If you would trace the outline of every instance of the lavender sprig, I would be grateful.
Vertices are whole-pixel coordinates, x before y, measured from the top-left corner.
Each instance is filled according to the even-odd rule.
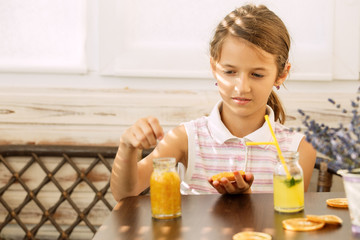
[[[338,168],[351,170],[360,167],[360,115],[358,109],[359,107],[360,97],[358,96],[355,101],[351,101],[351,106],[352,110],[342,109],[343,114],[344,113],[352,112],[352,119],[346,128],[342,123],[339,123],[338,127],[331,127],[324,124],[319,124],[308,115],[304,111],[300,109],[298,111],[303,117],[303,123],[305,127],[304,133],[307,141],[311,143],[318,152],[324,155],[338,167]],[[336,108],[340,109],[341,105],[336,103],[333,99],[329,98],[328,101],[333,104]],[[360,87],[358,90],[358,95],[360,92]]]

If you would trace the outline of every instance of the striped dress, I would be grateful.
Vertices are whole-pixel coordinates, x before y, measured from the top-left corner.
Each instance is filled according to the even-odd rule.
[[[239,138],[232,135],[222,122],[220,117],[219,108],[221,105],[221,100],[214,108],[208,117],[202,117],[184,124],[188,137],[188,164],[187,168],[184,172],[183,180],[181,186],[182,194],[209,194],[218,192],[206,181],[209,177],[220,172],[242,170],[250,172],[254,175],[254,181],[251,187],[252,192],[273,192],[273,172],[276,162],[277,151],[275,145],[266,145],[246,146],[246,142],[250,141],[255,142],[273,141],[269,128],[266,121],[262,127],[243,138]],[[297,151],[300,142],[303,137],[300,133],[289,131],[288,128],[274,121],[274,114],[272,109],[268,106],[267,111],[273,129],[282,151]]]

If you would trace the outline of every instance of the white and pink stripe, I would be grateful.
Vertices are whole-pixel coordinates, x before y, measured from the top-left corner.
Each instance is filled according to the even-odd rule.
[[[209,117],[204,117],[185,123],[184,123],[188,136],[188,165],[184,179],[186,185],[189,189],[182,188],[183,194],[191,193],[192,194],[208,194],[218,192],[208,183],[207,179],[213,175],[225,171],[243,170],[247,172],[251,172],[254,176],[254,181],[252,185],[252,192],[273,192],[273,170],[275,166],[277,152],[275,147],[271,145],[261,146],[246,146],[245,141],[263,141],[268,139],[239,138],[232,136],[223,142],[219,142],[219,137],[213,135],[217,131],[212,131],[210,121],[214,121],[214,110]],[[273,123],[273,128],[282,151],[297,151],[298,146],[303,136],[301,134],[293,132],[279,123]],[[264,126],[258,130],[257,136],[267,136],[267,134],[261,134],[261,130],[264,132],[270,130]],[[247,154],[247,165],[245,166],[246,152]],[[272,109],[268,110],[272,114]]]

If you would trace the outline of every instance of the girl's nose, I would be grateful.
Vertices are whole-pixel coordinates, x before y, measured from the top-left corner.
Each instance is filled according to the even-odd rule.
[[[235,78],[235,89],[239,92],[248,92],[250,91],[250,87],[249,80],[246,76],[241,75]]]

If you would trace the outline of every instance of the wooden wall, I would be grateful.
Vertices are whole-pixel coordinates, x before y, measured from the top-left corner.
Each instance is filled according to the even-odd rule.
[[[118,89],[53,89],[39,88],[35,89],[27,88],[0,88],[0,144],[60,144],[83,145],[105,145],[116,146],[122,132],[139,118],[151,115],[158,117],[161,123],[166,131],[182,122],[208,114],[219,99],[218,91],[166,90]],[[355,98],[355,94],[343,93],[299,93],[280,90],[280,95],[289,117],[286,126],[302,126],[297,109],[302,109],[324,123],[336,124],[340,121],[343,122],[346,117],[326,100],[331,97],[344,106],[349,106],[350,100]]]

